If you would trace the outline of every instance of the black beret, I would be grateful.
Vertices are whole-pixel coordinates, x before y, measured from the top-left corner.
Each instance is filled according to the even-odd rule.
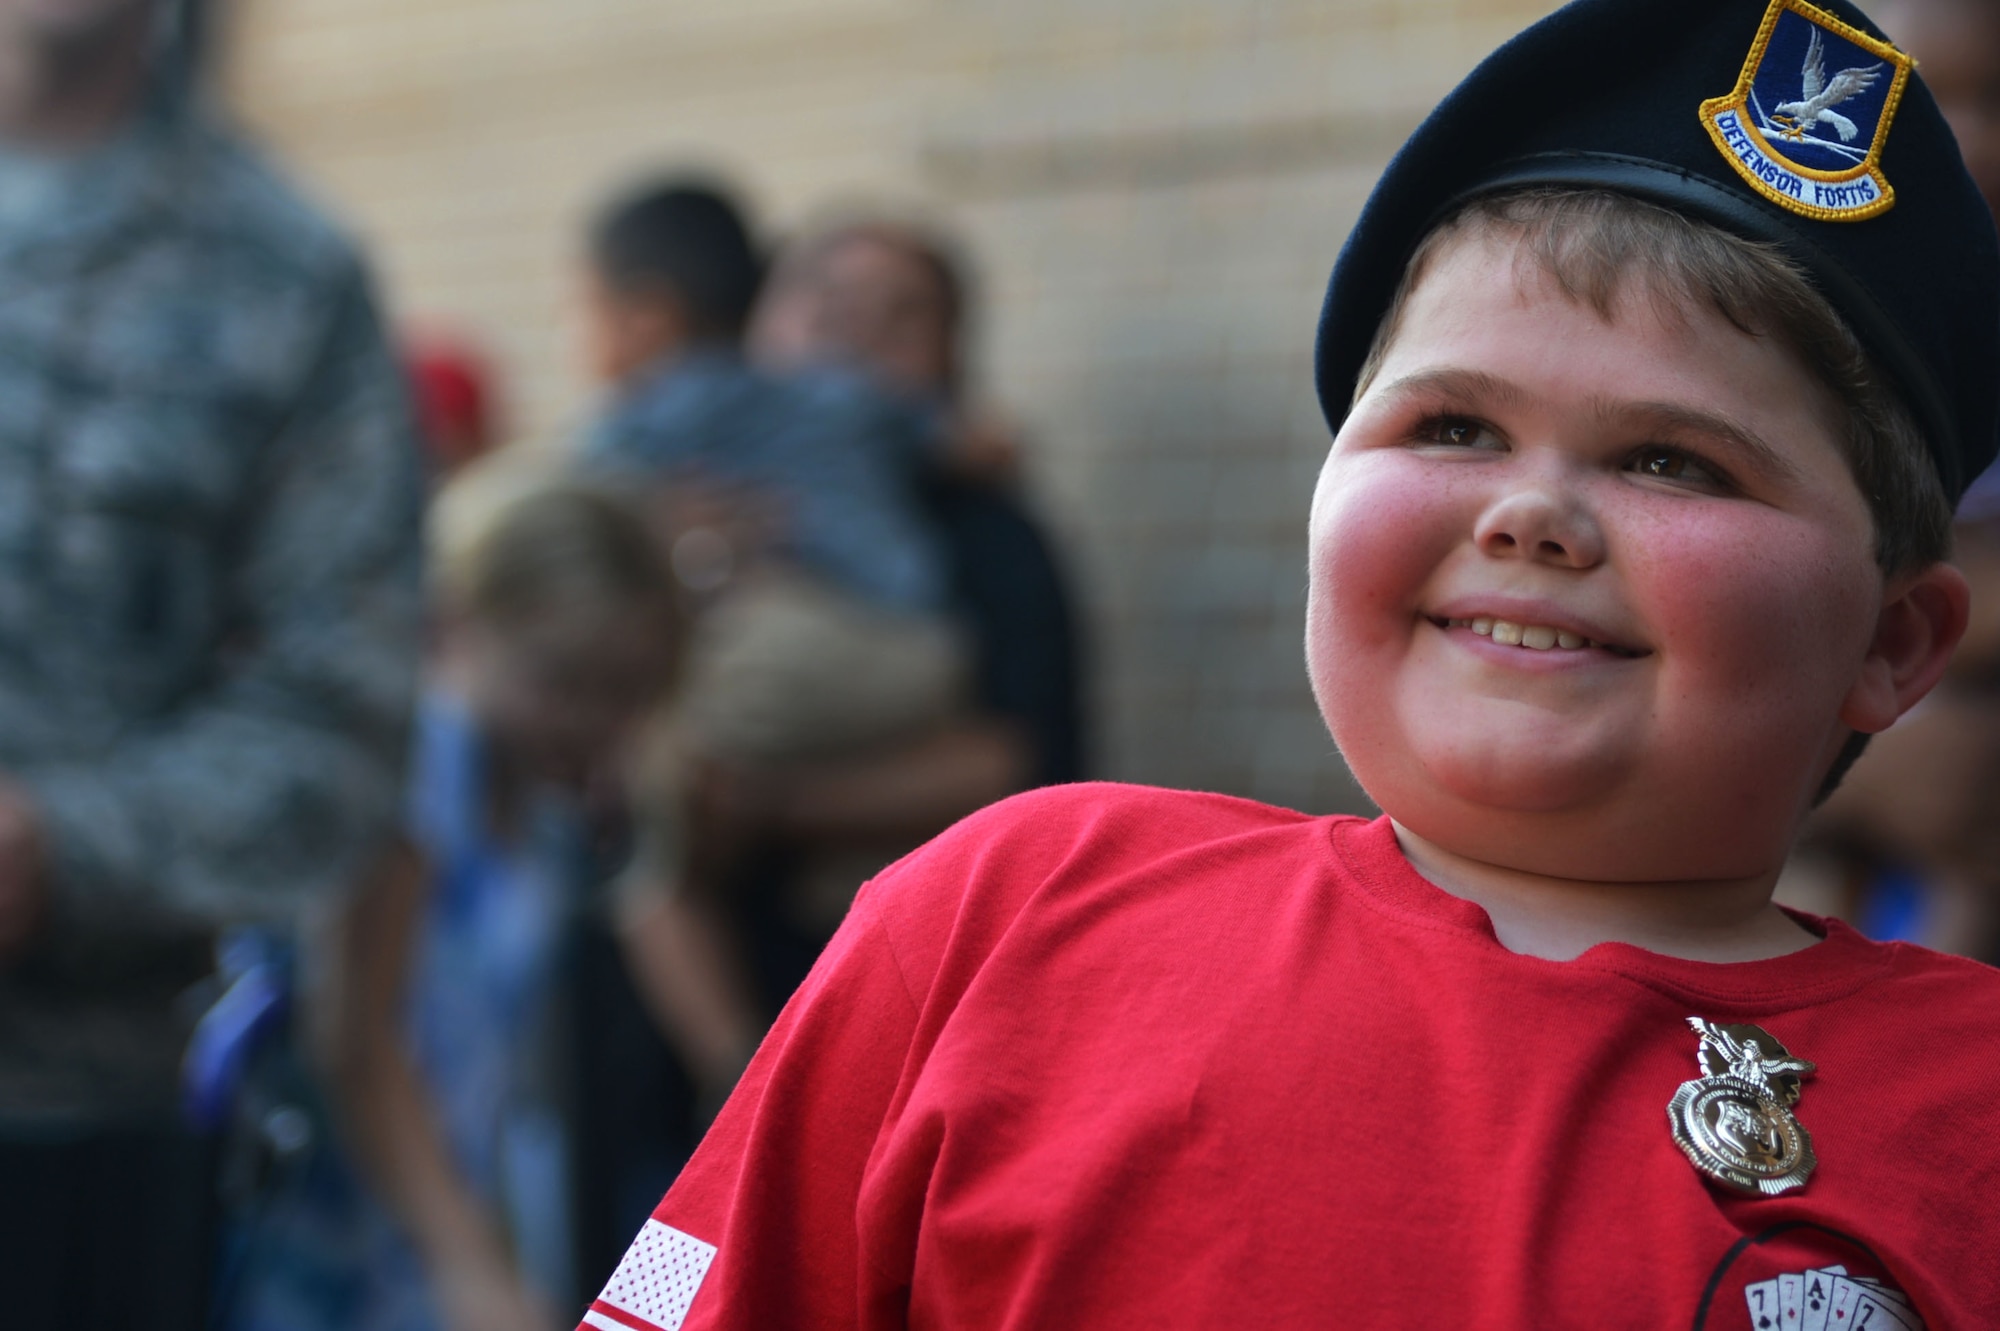
[[[1498,49],[1437,107],[1390,163],[1344,247],[1333,273],[1319,328],[1316,371],[1322,409],[1335,431],[1345,419],[1364,360],[1415,248],[1427,232],[1468,198],[1521,186],[1552,185],[1607,189],[1640,197],[1753,240],[1774,243],[1799,263],[1900,387],[1927,435],[1940,477],[1954,504],[2000,445],[2000,238],[1940,111],[1907,58],[1846,0],[1576,0]]]

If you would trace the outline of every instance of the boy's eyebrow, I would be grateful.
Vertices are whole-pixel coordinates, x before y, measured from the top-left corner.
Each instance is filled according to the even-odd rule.
[[[1726,416],[1671,402],[1630,402],[1599,398],[1594,404],[1595,413],[1608,423],[1641,424],[1660,429],[1700,434],[1722,441],[1748,457],[1751,466],[1775,479],[1792,479],[1798,476],[1798,466],[1744,425]]]
[[[1528,401],[1529,394],[1517,384],[1485,372],[1466,369],[1444,367],[1415,373],[1393,381],[1381,390],[1385,396],[1403,397],[1431,393],[1452,397],[1475,398],[1501,406],[1518,406]]]

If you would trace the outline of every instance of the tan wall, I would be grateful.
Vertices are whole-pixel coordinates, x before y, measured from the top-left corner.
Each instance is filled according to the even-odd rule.
[[[874,195],[923,206],[963,230],[985,278],[984,384],[1035,432],[1034,483],[1066,545],[1091,624],[1098,767],[1104,776],[1224,789],[1313,809],[1355,800],[1310,702],[1300,658],[1304,513],[1326,433],[1311,392],[1309,346],[1324,277],[1376,171],[1426,107],[1496,41],[1551,7],[1545,0],[236,0],[229,80],[240,110],[369,240],[397,311],[471,331],[497,354],[520,430],[555,438],[588,407],[567,348],[565,307],[576,228],[604,191],[645,168],[706,162],[741,181],[768,224],[794,225],[831,201]]]

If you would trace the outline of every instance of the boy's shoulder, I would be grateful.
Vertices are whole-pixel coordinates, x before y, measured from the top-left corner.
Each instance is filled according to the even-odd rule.
[[[2000,1035],[2000,969],[1970,958],[1937,952],[1917,945],[1901,942],[1878,944],[1886,961],[1877,1008],[1885,1020],[1900,1023],[1908,1017],[1922,1030],[1922,1042],[1943,1048],[1964,1041],[1983,1047]]]
[[[1325,820],[1296,811],[1230,795],[1115,782],[1081,782],[1040,788],[1004,799],[965,818],[891,871],[907,874],[947,865],[992,867],[993,856],[1002,856],[1012,878],[1065,866],[1074,873],[1196,853],[1205,845],[1258,834],[1307,831]]]
[[[1369,907],[1345,918],[1386,918],[1424,930],[1491,938],[1472,918],[1480,911],[1423,883],[1408,866],[1385,819],[1310,815],[1234,796],[1110,782],[1090,782],[1041,788],[1001,801],[969,817],[876,876],[857,899],[856,915],[885,928],[893,945],[918,972],[933,973],[946,948],[982,957],[1025,921],[1039,934],[1053,917],[1078,912],[1095,928],[1123,930],[1142,942],[1166,911],[1188,918],[1237,913],[1245,891],[1256,893],[1258,910],[1283,915],[1277,899],[1288,892],[1333,893]],[[1810,950],[1810,982],[1765,996],[1793,1003],[1861,987],[1873,996],[1866,1005],[1886,1027],[1899,1026],[1898,1012],[1943,1013],[1925,1023],[1943,1037],[1985,1040],[2000,1030],[2000,968],[1906,944],[1871,942],[1839,922],[1818,921],[1833,946]],[[1660,960],[1649,968],[1644,955],[1628,949],[1633,977],[1642,981],[1663,965],[1673,980],[1695,964]]]
[[[871,880],[856,902],[857,924],[883,927],[909,974],[935,975],[947,949],[970,960],[983,958],[1024,925],[1038,933],[1058,918],[1088,917],[1090,928],[1128,933],[1139,943],[1157,929],[1162,912],[1187,921],[1210,911],[1234,911],[1239,890],[1266,893],[1287,879],[1311,890],[1353,853],[1334,844],[1335,829],[1369,829],[1360,818],[1323,818],[1228,795],[1107,782],[1086,782],[1044,788],[1009,798],[970,816]]]
[[[1313,815],[1231,794],[1107,780],[1094,780],[1039,787],[996,802],[962,820],[962,826],[985,821],[995,823],[1032,821],[1052,812],[1067,810],[1101,816],[1131,816],[1162,811],[1199,816],[1204,821],[1293,824],[1313,821]]]

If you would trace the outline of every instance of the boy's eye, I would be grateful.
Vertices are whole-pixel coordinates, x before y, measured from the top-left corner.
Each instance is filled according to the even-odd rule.
[[[1419,444],[1453,448],[1498,449],[1501,444],[1495,432],[1485,424],[1468,418],[1450,417],[1438,417],[1423,422],[1414,434]]]
[[[1633,456],[1630,463],[1632,469],[1643,475],[1659,479],[1705,486],[1721,486],[1725,482],[1718,473],[1695,458],[1675,449],[1657,446],[1639,449]]]

